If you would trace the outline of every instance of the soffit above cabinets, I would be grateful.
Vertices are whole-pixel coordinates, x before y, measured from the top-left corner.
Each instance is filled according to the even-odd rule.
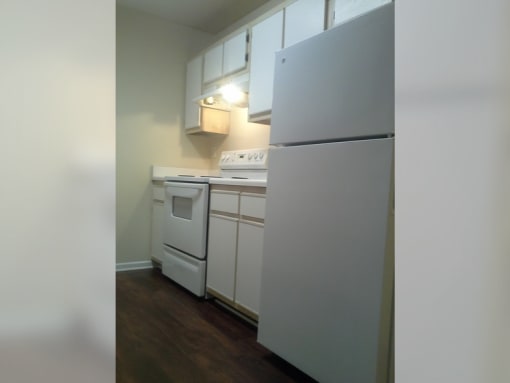
[[[228,27],[243,17],[269,1],[270,0],[245,0],[241,1],[237,0],[117,0],[117,4],[136,9],[165,18],[172,22],[183,25],[212,34],[216,34]]]

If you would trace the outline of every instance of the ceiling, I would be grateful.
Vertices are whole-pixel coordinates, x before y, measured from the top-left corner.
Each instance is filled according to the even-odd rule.
[[[139,10],[165,18],[172,22],[183,25],[209,33],[215,34],[223,30],[251,12],[269,1],[270,0],[117,0],[117,4],[122,5]]]

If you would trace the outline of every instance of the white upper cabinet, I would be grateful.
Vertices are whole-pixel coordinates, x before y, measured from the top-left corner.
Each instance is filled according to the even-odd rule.
[[[283,9],[252,27],[252,36],[250,66],[249,99],[249,115],[251,121],[259,121],[266,120],[270,112],[272,105],[272,99],[275,52],[282,48],[283,32]]]
[[[223,68],[223,44],[214,47],[208,50],[204,55],[204,65],[203,78],[204,84],[218,79],[222,76]]]
[[[246,30],[243,31],[225,41],[224,43],[215,46],[207,51],[204,56],[204,68],[203,83],[209,83],[246,68],[247,64],[246,54],[247,52],[247,45]]]
[[[247,50],[247,35],[246,31],[244,31],[224,42],[223,59],[223,76],[228,75],[246,68],[247,62],[246,52]]]
[[[201,95],[202,79],[202,56],[198,56],[187,64],[186,85],[186,92],[185,115],[184,123],[185,129],[195,128],[200,126],[200,106],[192,100]]]
[[[371,10],[387,3],[391,3],[391,0],[335,0],[334,6],[333,25],[336,25],[354,17],[367,12]]]
[[[285,22],[284,47],[288,47],[292,45],[324,31],[325,23],[325,0],[299,0],[285,8]]]

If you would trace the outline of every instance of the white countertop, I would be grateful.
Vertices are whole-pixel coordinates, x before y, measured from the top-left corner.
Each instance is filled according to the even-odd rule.
[[[209,181],[210,184],[228,185],[235,186],[247,186],[262,187],[266,187],[267,183],[267,179],[247,179],[225,178],[211,178]]]
[[[213,170],[207,169],[185,168],[172,167],[168,167],[152,166],[152,181],[164,181],[166,176],[176,176],[182,174],[187,174],[196,176],[211,175],[218,175],[218,172]]]
[[[165,177],[176,176],[182,174],[187,174],[197,176],[202,176],[206,175],[217,176],[219,171],[204,169],[184,168],[152,166],[152,181],[164,181]],[[210,178],[209,183],[212,184],[216,184],[236,186],[243,186],[266,187],[267,183],[267,178],[257,179],[258,178],[241,179],[224,177],[226,178]]]

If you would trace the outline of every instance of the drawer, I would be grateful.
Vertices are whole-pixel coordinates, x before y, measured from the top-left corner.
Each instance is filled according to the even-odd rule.
[[[211,192],[210,199],[210,210],[221,211],[236,214],[239,212],[239,192],[233,191],[216,190]]]
[[[242,193],[241,195],[240,210],[240,214],[244,216],[248,216],[257,218],[264,219],[265,213],[265,201],[266,199],[264,194]]]
[[[165,201],[164,200],[164,187],[162,186],[153,185],[152,190],[153,196],[153,200]]]

